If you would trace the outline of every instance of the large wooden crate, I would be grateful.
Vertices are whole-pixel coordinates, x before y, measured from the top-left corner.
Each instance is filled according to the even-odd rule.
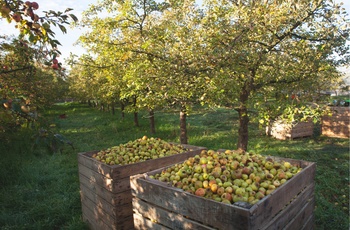
[[[321,125],[322,127],[322,135],[329,136],[327,137],[345,138],[349,138],[350,136],[350,107],[340,107],[336,106],[330,108],[332,112],[332,116],[323,116]]]
[[[273,136],[275,138],[280,140],[293,139],[313,136],[314,129],[314,125],[313,122],[309,121],[305,122],[300,122],[293,124],[288,124],[280,120],[271,123],[266,129],[266,134],[269,135]]]
[[[230,205],[193,195],[182,190],[168,185],[167,184],[148,177],[162,170],[136,175],[131,178],[131,185],[133,197],[133,204],[135,229],[209,229],[238,230],[269,229],[273,230],[280,229],[298,230],[305,229],[314,229],[314,206],[315,202],[314,193],[314,189],[315,185],[314,180],[316,163],[289,159],[283,159],[303,168],[303,170],[273,192],[265,197],[257,203],[249,208],[245,208],[234,205]]]
[[[107,165],[95,159],[91,156],[99,151],[86,152],[78,154],[78,162],[80,185],[80,190],[83,216],[83,220],[87,221],[91,228],[100,230],[111,229],[115,230],[124,229],[129,230],[134,228],[132,201],[132,197],[130,187],[130,176],[133,175],[146,172],[164,167],[184,160],[199,153],[207,148],[188,145],[182,145],[191,151],[183,153],[147,161],[126,165]]]

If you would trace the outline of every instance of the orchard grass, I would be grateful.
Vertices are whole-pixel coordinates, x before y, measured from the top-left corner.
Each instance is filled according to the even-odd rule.
[[[157,134],[149,135],[149,121],[146,113],[139,113],[140,127],[135,127],[133,121],[133,114],[126,114],[122,120],[120,110],[116,110],[116,115],[109,112],[104,112],[91,108],[84,104],[72,103],[60,103],[45,111],[45,115],[49,120],[53,132],[61,134],[73,142],[74,149],[68,145],[62,146],[62,152],[55,153],[49,152],[45,146],[40,145],[33,149],[33,130],[25,130],[11,135],[10,141],[0,143],[0,197],[0,223],[1,229],[88,229],[82,219],[77,162],[77,153],[106,148],[139,138],[144,135],[158,137],[167,141],[179,142],[179,113],[175,111],[159,111],[155,113],[156,129]],[[252,123],[250,127],[249,151],[254,151],[262,154],[317,162],[315,195],[316,199],[315,216],[315,229],[325,229],[340,230],[349,229],[349,140],[324,137],[320,135],[320,129],[317,125],[313,137],[281,141],[264,135],[264,129]],[[193,110],[188,117],[188,130],[189,144],[206,147],[210,149],[235,149],[237,141],[238,117],[236,112],[232,109],[222,108],[214,110],[199,108]],[[59,114],[66,114],[66,119],[59,119]]]

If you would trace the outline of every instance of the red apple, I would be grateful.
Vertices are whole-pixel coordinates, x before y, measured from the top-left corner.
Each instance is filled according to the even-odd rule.
[[[31,7],[32,5],[33,4],[29,1],[27,1],[23,4],[27,7]]]
[[[33,9],[37,10],[39,7],[38,3],[36,2],[32,2],[31,5]]]
[[[222,199],[226,199],[227,200],[232,201],[232,195],[230,193],[226,193],[226,192],[222,194],[221,197]]]
[[[245,174],[249,175],[251,173],[251,169],[249,167],[245,167],[242,169],[242,173]]]
[[[58,69],[59,67],[60,66],[56,63],[57,64],[52,64],[52,68],[54,69]]]
[[[195,195],[203,197],[205,195],[206,191],[204,188],[199,188],[195,191]]]
[[[12,15],[12,19],[16,22],[20,22],[22,18],[21,17],[20,13],[15,13]]]

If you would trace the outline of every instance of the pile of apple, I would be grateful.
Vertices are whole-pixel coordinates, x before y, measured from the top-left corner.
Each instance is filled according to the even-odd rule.
[[[147,136],[143,136],[143,137],[129,142],[100,151],[92,156],[94,158],[97,160],[110,165],[123,165],[130,164],[163,157],[181,153],[188,151],[186,148],[180,145],[169,143],[159,138],[148,138]]]
[[[193,194],[210,199],[229,204],[238,202],[252,205],[271,193],[289,179],[302,170],[302,168],[292,165],[290,162],[273,160],[272,158],[256,154],[231,150],[220,152],[212,150],[203,150],[200,154],[189,158],[182,163],[176,164],[169,167],[156,174],[148,176],[151,178],[156,179]]]

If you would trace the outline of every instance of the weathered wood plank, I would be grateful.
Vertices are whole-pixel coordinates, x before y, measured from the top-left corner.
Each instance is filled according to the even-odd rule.
[[[285,229],[288,230],[303,229],[305,224],[306,223],[307,223],[310,217],[312,217],[314,209],[314,200],[312,200],[312,201],[306,204],[295,217],[286,227]]]
[[[330,109],[332,112],[332,116],[323,116],[322,118],[321,129],[322,135],[330,137],[343,138],[349,138],[350,136],[350,107],[331,107]]]
[[[128,229],[126,230],[132,229],[134,224],[133,221],[132,212],[130,214],[129,210],[131,209],[132,210],[132,206],[126,209],[125,207],[120,209],[120,213],[116,216],[112,216],[107,213],[101,208],[96,204],[87,198],[85,196],[85,199],[82,199],[82,207],[83,205],[88,208],[90,212],[92,212],[92,217],[94,217],[88,221],[91,223],[97,223],[102,221],[104,223],[111,229]],[[90,215],[91,218],[91,213]]]
[[[268,127],[267,128],[267,134],[272,136],[277,139],[284,140],[289,139],[293,139],[301,137],[308,137],[313,135],[314,126],[313,122],[309,121],[305,122],[298,122],[298,123],[294,125],[283,123],[283,121],[279,120],[274,122]]]
[[[311,230],[315,229],[315,222],[314,220],[315,218],[313,213],[309,218],[304,224],[304,225],[301,230]]]
[[[94,214],[94,212],[88,208],[88,207],[83,204],[82,205],[83,219],[89,226],[91,230],[102,230],[100,229],[107,230],[112,230],[112,228],[108,225],[105,223],[104,223],[102,219],[98,218],[98,216]]]
[[[151,221],[151,220],[145,218],[138,214],[134,213],[134,216],[133,214],[135,229],[138,230],[168,230],[170,229],[166,227]]]
[[[79,173],[86,177],[90,179],[90,183],[93,183],[102,187],[113,193],[119,193],[125,191],[130,190],[130,182],[129,177],[114,179],[109,178],[90,169],[81,164],[78,164]]]
[[[83,152],[78,154],[78,163],[85,166],[86,167],[92,169],[92,170],[101,174],[108,178],[112,178],[111,174],[112,174],[113,169],[117,167],[122,167],[119,165],[115,165],[111,166],[103,163],[92,158],[92,155],[100,151],[91,151],[89,152]]]
[[[110,202],[112,205],[117,206],[128,203],[131,203],[132,198],[131,191],[130,189],[122,192],[117,193],[113,193],[95,183],[91,182],[88,178],[81,174],[79,174],[80,185],[85,187],[89,190],[84,189],[84,191],[81,187],[81,189],[83,193],[87,192],[91,192]]]
[[[81,193],[81,199],[83,202],[86,198],[92,201],[98,209],[103,211],[109,215],[118,217],[122,213],[121,210],[125,211],[130,208],[129,212],[132,213],[132,206],[128,204],[131,204],[131,201],[127,203],[118,205],[113,205],[110,200],[106,200],[97,195],[92,191],[83,185],[81,183],[80,187],[82,192]],[[130,196],[131,198],[131,194],[130,192]]]
[[[118,223],[120,219],[123,219],[127,217],[132,216],[133,211],[132,208],[132,203],[128,203],[123,205],[118,206],[114,206],[109,203],[101,198],[97,196],[89,196],[86,194],[90,194],[91,193],[86,193],[81,195],[81,202],[83,203],[96,213],[97,213],[102,216],[107,216],[114,220],[114,223]]]
[[[195,221],[189,220],[191,219],[186,218],[182,215],[170,212],[167,210],[153,204],[145,202],[135,197],[134,196],[133,203],[134,213],[138,213],[144,218],[150,220],[157,220],[157,223],[170,228],[171,229],[175,229],[182,230],[180,229],[207,230],[213,230],[215,229]]]
[[[124,219],[122,224],[120,223],[117,224],[113,226],[112,227],[113,230],[132,230],[134,229],[134,225],[133,216],[129,217]]]
[[[314,205],[314,183],[310,185],[304,190],[293,200],[284,208],[272,219],[270,221],[264,228],[264,230],[273,230],[284,229],[287,223],[288,223],[295,218],[294,217],[301,213],[306,214],[304,215],[308,215],[311,213],[305,213],[304,209],[303,211],[304,206],[309,205],[309,204]],[[312,216],[312,211],[311,214]]]

